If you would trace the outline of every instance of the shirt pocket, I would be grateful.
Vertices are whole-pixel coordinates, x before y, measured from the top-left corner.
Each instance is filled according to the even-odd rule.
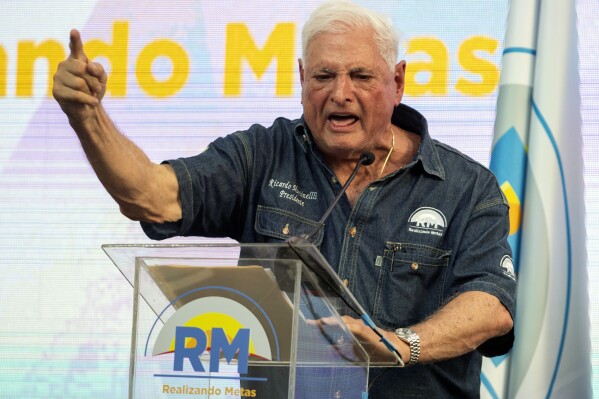
[[[278,242],[285,241],[291,237],[311,234],[318,224],[318,222],[279,208],[258,205],[256,213],[255,229],[257,233],[265,236],[265,242]],[[316,235],[311,241],[318,247],[322,242],[324,233],[321,228]]]
[[[447,277],[451,251],[420,244],[392,242],[387,242],[382,256],[377,260],[380,267],[373,316],[384,328],[394,329],[410,325],[421,321],[432,314],[442,305],[445,282]]]

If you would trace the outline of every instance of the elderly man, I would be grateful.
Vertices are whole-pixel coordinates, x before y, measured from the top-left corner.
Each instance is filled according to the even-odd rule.
[[[313,241],[371,316],[388,340],[396,346],[407,367],[372,373],[371,398],[424,397],[478,397],[480,388],[481,354],[475,350],[488,340],[508,333],[512,327],[515,284],[508,243],[508,205],[492,173],[451,147],[430,138],[424,116],[402,104],[406,63],[397,61],[398,39],[388,19],[347,2],[331,2],[316,8],[303,28],[303,53],[298,65],[302,91],[303,116],[299,120],[276,119],[271,127],[257,126],[216,140],[199,156],[153,164],[140,149],[118,132],[101,104],[107,80],[103,67],[86,59],[78,31],[71,31],[71,54],[57,69],[53,94],[68,117],[98,177],[128,218],[142,221],[143,230],[154,240],[175,236],[229,236],[241,242],[278,242],[312,230],[350,175],[362,153],[374,153],[375,163],[361,168],[339,204]],[[347,325],[363,341],[378,342],[378,336],[360,321],[346,318]],[[280,189],[287,183],[297,187],[294,193]],[[390,353],[379,343],[381,357]]]

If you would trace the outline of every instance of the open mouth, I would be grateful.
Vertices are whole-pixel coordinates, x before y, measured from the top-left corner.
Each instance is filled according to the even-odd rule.
[[[334,113],[329,115],[328,119],[331,124],[336,127],[345,127],[350,126],[354,124],[358,121],[358,117],[352,114],[342,113]]]

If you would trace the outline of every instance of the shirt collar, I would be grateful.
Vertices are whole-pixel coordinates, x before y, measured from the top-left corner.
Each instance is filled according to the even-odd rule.
[[[416,110],[404,104],[399,104],[394,110],[392,117],[392,123],[402,129],[412,132],[421,136],[420,146],[413,160],[420,160],[425,171],[430,174],[437,176],[442,179],[445,179],[445,172],[441,162],[433,140],[430,136],[428,130],[428,124],[426,118]]]
[[[308,147],[312,144],[312,140],[311,133],[304,119],[303,114],[300,119],[293,121],[292,125],[292,129],[293,133],[301,148],[306,152],[308,151]]]

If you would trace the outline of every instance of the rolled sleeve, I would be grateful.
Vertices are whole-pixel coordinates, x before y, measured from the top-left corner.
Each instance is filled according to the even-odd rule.
[[[177,236],[186,235],[185,233],[190,229],[193,222],[193,192],[191,175],[183,159],[172,160],[164,161],[163,164],[169,164],[173,169],[177,178],[179,186],[179,193],[181,201],[182,217],[178,222],[156,223],[140,222],[141,226],[145,234],[150,238],[156,240],[161,240]]]
[[[509,232],[509,206],[501,199],[487,201],[474,212],[463,235],[462,244],[456,258],[453,276],[454,294],[470,291],[482,291],[497,297],[514,318],[515,308],[516,280],[513,270],[512,252],[507,239]]]
[[[237,240],[242,225],[240,221],[245,212],[246,188],[249,177],[248,154],[251,153],[242,137],[243,133],[239,132],[216,140],[203,152],[195,156],[165,161],[172,166],[179,184],[179,192],[182,214],[181,221],[160,224],[142,223],[143,230],[150,238],[159,240],[176,236],[232,237]]]

